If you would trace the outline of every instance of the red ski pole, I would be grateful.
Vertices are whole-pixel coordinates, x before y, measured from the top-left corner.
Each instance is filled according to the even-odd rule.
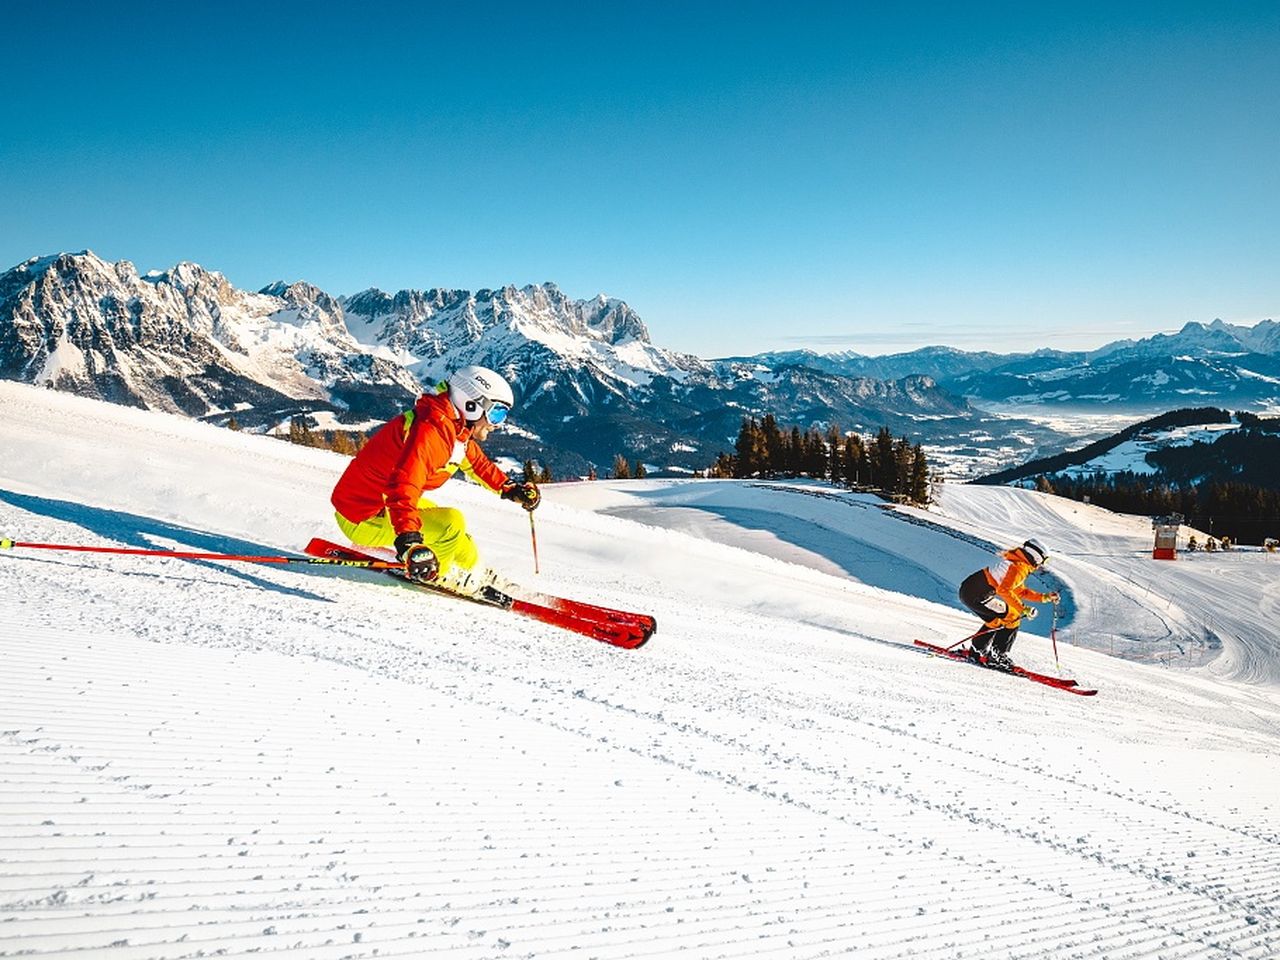
[[[529,518],[533,556],[535,567],[535,574],[540,574],[539,565],[538,552],[535,523],[533,513],[531,510],[528,514]]]
[[[985,625],[973,634],[969,636],[957,641],[949,646],[946,650],[952,650],[963,643],[969,642],[985,634],[995,632],[1000,627],[986,627]]]
[[[0,549],[36,549],[156,557],[260,563],[333,565],[372,569],[397,569],[403,566],[397,562],[374,560],[347,560],[331,558],[303,557],[280,555],[247,555],[189,551],[163,550],[23,542],[0,537]]]

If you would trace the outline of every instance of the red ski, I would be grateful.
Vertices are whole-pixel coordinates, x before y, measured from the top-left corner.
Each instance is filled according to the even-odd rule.
[[[999,671],[1081,696],[1094,696],[1099,692],[1095,689],[1079,688],[1077,680],[1052,677],[1048,675],[1037,673],[1016,666],[1010,671]],[[985,666],[985,661],[976,664],[968,656],[966,651],[952,649],[936,645],[917,639],[914,644],[935,654],[978,666]]]
[[[462,594],[437,585],[419,583],[405,579],[396,568],[385,571],[407,585],[427,592],[498,608],[626,649],[634,649],[644,645],[656,630],[656,619],[651,616],[587,604],[558,597],[544,597],[542,602],[520,598],[489,587],[477,595]],[[317,538],[309,543],[304,552],[311,556],[335,559],[385,560],[387,556],[373,548],[345,546]]]
[[[650,615],[619,610],[537,592],[535,596],[546,605],[564,613],[585,619],[597,619],[605,622],[626,623],[651,634],[656,632],[657,626],[656,618]]]

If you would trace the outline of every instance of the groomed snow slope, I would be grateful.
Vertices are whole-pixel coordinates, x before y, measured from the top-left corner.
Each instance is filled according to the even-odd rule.
[[[862,511],[904,530],[903,580],[856,584],[843,567],[877,568],[846,555],[788,563],[756,550],[588,509],[586,501],[643,495],[657,485],[552,485],[537,516],[543,588],[655,612],[661,631],[642,651],[620,651],[499,613],[425,597],[370,573],[17,551],[0,555],[3,624],[0,679],[0,956],[161,958],[286,953],[300,957],[820,957],[1270,958],[1280,951],[1280,838],[1275,793],[1280,698],[1276,686],[1123,661],[1073,646],[1060,651],[1070,672],[1102,692],[1086,699],[918,653],[910,637],[960,638],[971,621],[930,592],[974,546],[948,532]],[[274,553],[331,533],[326,499],[342,458],[161,416],[0,382],[0,532],[21,539]],[[489,558],[517,579],[533,580],[524,514],[482,491],[454,482],[447,498],[465,508]],[[1027,636],[1016,650],[1026,663],[1053,670],[1047,640]],[[759,510],[754,487],[723,483],[728,510]],[[801,494],[841,518],[859,507]],[[965,488],[970,510],[983,498],[1029,495]],[[886,589],[895,583],[923,590],[926,600]],[[770,538],[753,520],[743,537]]]
[[[1035,535],[1051,550],[1052,562],[1031,580],[1042,591],[1062,592],[1060,640],[1136,660],[1161,663],[1180,670],[1202,667],[1223,678],[1280,684],[1280,560],[1253,547],[1221,553],[1181,554],[1178,562],[1153,561],[1151,520],[1014,488],[945,484],[938,486],[938,504],[928,510],[890,509],[876,497],[845,493],[810,483],[721,484],[656,481],[645,484],[579,486],[562,494],[577,505],[758,552],[783,560],[960,608],[955,586],[970,572],[988,563],[993,553]],[[845,623],[847,611],[823,605],[805,612],[806,622],[835,626]],[[1050,636],[1048,618],[1030,624],[1024,632]]]

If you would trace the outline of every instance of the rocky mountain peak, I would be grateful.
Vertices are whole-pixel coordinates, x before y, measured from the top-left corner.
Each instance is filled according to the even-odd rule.
[[[329,340],[346,341],[351,338],[344,321],[344,310],[340,301],[312,284],[302,281],[291,283],[277,281],[263,288],[260,293],[283,301],[284,310],[275,315],[279,321],[301,326],[311,323],[317,324],[324,337]]]
[[[351,296],[340,298],[345,312],[372,319],[378,319],[395,311],[395,301],[390,295],[376,288],[370,288]]]
[[[651,342],[649,332],[639,316],[623,301],[606,297],[602,294],[590,302],[590,315],[587,322],[588,327],[610,343],[619,344],[631,341],[647,344]]]
[[[652,345],[646,325],[625,301],[604,295],[576,301],[552,282],[469,291],[444,288],[387,292],[373,287],[340,299],[305,281],[277,281],[256,292],[238,290],[220,274],[190,262],[140,276],[131,262],[110,263],[88,252],[31,259],[0,276],[0,376],[42,383],[106,399],[224,421],[232,412],[245,427],[273,427],[297,413],[327,413],[361,430],[403,409],[422,388],[453,368],[473,363],[495,368],[512,380],[520,409],[497,451],[517,458],[549,456],[565,468],[584,473],[587,461],[605,466],[617,452],[690,468],[706,465],[731,443],[743,416],[771,412],[789,424],[841,423],[855,429],[910,428],[918,418],[967,420],[971,412],[925,377],[901,383],[833,375],[805,364],[783,369],[766,364],[715,364]]]

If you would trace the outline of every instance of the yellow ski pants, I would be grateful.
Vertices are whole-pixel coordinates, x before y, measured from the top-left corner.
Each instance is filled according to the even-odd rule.
[[[438,507],[429,501],[420,500],[418,505],[423,543],[436,554],[442,574],[454,563],[468,570],[475,566],[480,556],[471,536],[466,532],[466,524],[464,514],[455,508]],[[360,523],[354,523],[338,513],[334,513],[337,524],[353,545],[364,546],[391,547],[394,543],[396,533],[385,510],[384,511]]]

